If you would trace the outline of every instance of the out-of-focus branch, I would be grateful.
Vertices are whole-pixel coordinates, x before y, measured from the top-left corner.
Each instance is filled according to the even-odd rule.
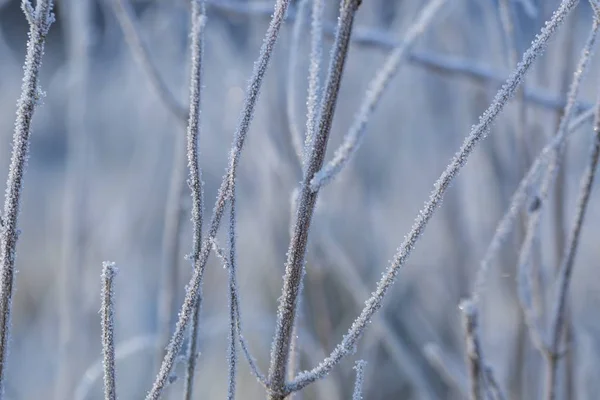
[[[183,105],[178,101],[162,78],[156,66],[152,61],[150,56],[150,52],[143,40],[135,21],[134,13],[128,0],[111,0],[111,4],[120,25],[123,31],[125,39],[136,61],[146,72],[159,98],[172,113],[182,122],[186,122],[188,117],[187,107]]]

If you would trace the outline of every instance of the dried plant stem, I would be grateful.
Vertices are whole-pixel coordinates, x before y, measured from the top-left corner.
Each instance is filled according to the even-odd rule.
[[[19,233],[17,228],[25,168],[28,156],[30,134],[33,115],[41,94],[39,86],[39,76],[44,50],[46,36],[54,18],[52,11],[53,4],[52,0],[38,0],[35,9],[28,0],[22,0],[22,8],[30,25],[21,95],[18,102],[10,165],[7,181],[3,214],[3,227],[0,232],[0,397],[4,395],[5,382],[7,371],[7,361],[13,288],[15,270],[16,248]]]
[[[162,78],[156,66],[152,61],[150,56],[150,52],[143,40],[135,21],[134,13],[128,0],[110,0],[117,19],[123,31],[125,39],[131,50],[134,58],[141,68],[145,70],[158,97],[173,114],[182,122],[188,120],[188,113],[185,107],[179,103]]]
[[[352,400],[362,400],[363,398],[362,391],[364,379],[364,369],[367,363],[363,360],[358,360],[355,364],[356,375],[354,389],[353,393]]]
[[[278,0],[258,59],[255,65],[246,96],[239,125],[235,134],[230,156],[228,170],[219,190],[207,236],[202,245],[199,257],[194,266],[194,271],[186,290],[186,294],[177,323],[160,370],[151,389],[146,398],[148,400],[158,400],[167,381],[177,356],[183,344],[185,331],[193,317],[199,299],[204,271],[212,246],[212,241],[216,237],[229,195],[231,185],[235,183],[237,166],[250,125],[264,76],[267,70],[272,52],[274,47],[290,0]]]
[[[311,190],[310,181],[323,165],[328,140],[348,50],[353,21],[360,2],[359,0],[342,0],[337,34],[332,51],[331,60],[320,111],[318,130],[315,135],[313,145],[308,156],[308,161],[300,192],[294,230],[290,243],[284,277],[283,289],[277,315],[276,332],[273,340],[269,373],[269,399],[274,400],[282,399],[289,393],[285,393],[285,380],[290,348],[291,339],[302,281],[304,273],[304,262],[309,230],[318,193]]]
[[[230,311],[233,311],[235,315],[236,334],[245,357],[253,374],[262,385],[266,388],[267,386],[267,379],[258,367],[254,358],[249,350],[249,347],[242,333],[241,312],[240,313],[239,297],[237,285],[236,271],[236,266],[231,264],[223,249],[219,245],[216,239],[211,240],[212,247],[216,254],[222,261],[225,267],[230,273],[229,279],[231,300]]]
[[[200,118],[202,83],[202,69],[204,46],[203,33],[206,21],[204,0],[193,0],[191,16],[191,51],[190,104],[187,137],[187,149],[189,176],[188,183],[191,190],[192,200],[192,208],[191,217],[193,228],[193,237],[191,259],[193,266],[197,268],[200,256],[202,241],[203,213],[203,192],[201,171],[199,163],[199,152],[198,145],[200,130]],[[187,356],[187,365],[184,386],[184,400],[191,400],[193,395],[193,387],[197,355],[199,320],[202,299],[200,291],[195,301],[190,333],[189,346]]]
[[[314,177],[311,182],[311,189],[315,191],[332,180],[344,167],[359,147],[365,134],[368,119],[381,100],[383,94],[397,73],[408,52],[417,40],[431,24],[437,14],[447,2],[447,0],[431,0],[418,15],[414,23],[408,30],[402,42],[387,58],[370,83],[369,87],[350,128],[345,136],[342,144],[336,151],[333,157]]]
[[[551,400],[556,399],[557,373],[557,367],[559,356],[559,349],[562,333],[566,325],[566,305],[569,285],[585,215],[589,201],[598,163],[600,152],[600,94],[596,106],[596,112],[593,131],[594,133],[591,153],[588,165],[581,179],[580,192],[574,221],[560,266],[557,284],[557,293],[550,328],[550,348],[547,356],[546,399]],[[593,24],[597,26],[599,22],[597,14]]]
[[[405,263],[441,201],[445,192],[462,167],[466,164],[468,158],[475,147],[485,136],[491,127],[492,123],[517,89],[527,71],[543,51],[548,41],[556,31],[566,17],[576,6],[578,0],[564,0],[532,45],[524,54],[522,62],[518,65],[516,70],[497,94],[493,102],[482,116],[479,123],[474,127],[461,148],[451,161],[436,183],[430,198],[425,204],[423,209],[418,215],[413,227],[400,247],[393,260],[378,285],[371,298],[367,300],[366,305],[345,336],[328,358],[312,370],[299,374],[292,382],[288,384],[286,392],[296,391],[323,377],[349,353],[361,336],[372,317],[381,306],[386,293],[392,285],[400,269]]]
[[[229,255],[228,274],[229,294],[228,298],[229,306],[229,330],[227,359],[228,363],[228,400],[234,400],[236,387],[237,357],[236,341],[237,331],[237,317],[236,308],[238,307],[237,300],[237,286],[236,267],[236,199],[235,186],[231,188],[230,201],[230,219],[228,237]]]
[[[104,386],[105,400],[116,400],[115,357],[114,322],[114,280],[117,270],[114,263],[110,262],[104,262],[102,276],[102,289],[101,293],[102,301],[101,311],[102,331],[103,362],[104,370]]]

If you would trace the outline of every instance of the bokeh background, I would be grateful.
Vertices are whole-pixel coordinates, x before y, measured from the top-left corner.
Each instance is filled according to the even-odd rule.
[[[92,381],[101,352],[99,307],[102,260],[115,261],[119,268],[116,286],[116,337],[121,357],[117,364],[119,398],[140,400],[150,387],[164,327],[158,316],[161,290],[165,287],[163,239],[168,195],[178,166],[176,154],[184,147],[185,127],[157,94],[145,70],[134,59],[109,0],[59,0],[56,5],[57,22],[50,29],[40,81],[46,96],[35,114],[21,216],[6,398],[12,399],[72,399],[87,391],[86,399],[102,399],[101,375]],[[511,70],[496,1],[452,0],[418,41],[371,118],[363,145],[340,176],[322,191],[311,231],[299,333],[302,368],[311,369],[340,341],[411,226],[433,184]],[[304,398],[339,399],[351,397],[356,359],[366,359],[365,399],[457,399],[466,397],[465,345],[458,302],[470,293],[481,258],[522,174],[556,129],[565,95],[592,19],[591,7],[583,0],[526,78],[526,102],[512,101],[455,182],[356,351],[326,378],[303,391]],[[241,161],[238,190],[239,278],[245,334],[262,369],[266,371],[289,237],[292,193],[302,177],[292,143],[290,124],[304,126],[309,46],[308,26],[304,26],[295,69],[289,69],[293,21],[298,6],[294,1],[278,42]],[[266,30],[273,1],[208,0],[200,144],[207,216],[211,210],[241,109],[246,84]],[[540,399],[544,380],[542,359],[530,342],[516,296],[515,266],[522,234],[518,228],[487,276],[481,319],[483,349],[509,399]],[[597,239],[600,211],[596,189],[589,208],[569,295],[573,338],[569,351],[570,369],[561,361],[561,398],[595,399],[600,388],[598,373],[600,354],[600,280]],[[356,41],[351,47],[329,145],[331,155],[350,126],[368,84],[390,50],[390,43],[398,43],[426,2],[418,0],[363,0],[355,26]],[[181,105],[187,104],[189,4],[186,0],[130,0],[140,34],[162,79]],[[592,134],[590,122],[571,137],[565,164],[543,218],[536,263],[543,294],[539,310],[545,319],[553,291],[554,276],[572,218],[579,179],[585,165]],[[218,399],[226,396],[227,272],[212,256],[206,270],[196,391],[198,398]],[[6,176],[28,27],[17,0],[0,0],[0,176]],[[510,1],[515,16],[516,48],[521,55],[559,3],[555,0]],[[176,266],[177,291],[173,314],[180,305],[192,268],[184,256],[191,251],[190,197],[186,186]],[[264,399],[264,392],[240,357],[238,399]],[[598,60],[594,60],[581,93],[581,111],[593,103],[598,87]],[[337,21],[338,1],[327,1],[326,19],[329,27]],[[165,399],[181,398],[182,379],[168,387]],[[332,39],[326,35],[325,66]],[[518,110],[525,109],[525,125]],[[175,375],[184,376],[181,364]]]

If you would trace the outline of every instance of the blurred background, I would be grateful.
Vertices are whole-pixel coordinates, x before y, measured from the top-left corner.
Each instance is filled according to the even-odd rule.
[[[21,216],[6,398],[11,399],[102,399],[100,323],[100,276],[103,260],[115,261],[119,269],[116,286],[117,385],[120,399],[141,399],[151,385],[165,332],[171,330],[192,269],[185,257],[191,250],[190,198],[180,154],[185,145],[185,124],[174,110],[187,108],[189,5],[187,0],[126,0],[152,65],[175,102],[169,105],[128,45],[111,0],[57,0],[55,24],[50,28],[40,80],[46,95],[35,114]],[[513,67],[502,29],[498,0],[450,0],[417,42],[370,119],[363,145],[336,180],[322,190],[311,231],[299,329],[300,367],[309,370],[329,354],[361,310],[439,176]],[[521,177],[558,126],[566,93],[593,17],[589,3],[582,1],[527,76],[525,100],[513,99],[448,192],[443,203],[353,355],[324,379],[303,391],[304,399],[351,398],[356,358],[368,361],[363,392],[366,399],[461,399],[467,394],[464,336],[458,303],[471,293],[478,265]],[[293,45],[292,29],[299,5],[294,1],[280,35],[241,160],[238,191],[239,277],[243,327],[260,366],[266,372],[289,239],[292,193],[301,180],[301,168],[293,146],[291,126],[304,127],[310,39],[308,24],[303,26],[299,47]],[[265,33],[274,1],[208,0],[200,144],[207,219],[224,171],[248,80]],[[519,226],[487,275],[481,315],[482,347],[508,399],[541,399],[544,379],[542,358],[530,342],[516,295],[515,267],[523,232]],[[600,273],[598,269],[598,190],[593,191],[570,290],[571,345],[560,370],[560,398],[597,399],[600,350]],[[364,0],[359,10],[328,149],[332,155],[350,126],[370,81],[394,45],[400,42],[426,2],[418,0]],[[567,157],[544,215],[536,255],[541,294],[540,314],[547,319],[555,274],[574,212],[579,179],[587,160],[592,131],[588,122],[569,141]],[[198,398],[225,399],[227,387],[227,272],[212,255],[206,270],[196,391]],[[0,0],[0,177],[7,173],[28,28],[18,0]],[[520,56],[559,4],[556,0],[509,1],[515,22],[514,45]],[[264,391],[240,356],[237,398],[264,399]],[[598,90],[598,60],[594,60],[581,92],[580,111],[590,107]],[[326,1],[325,66],[340,2]],[[167,388],[165,399],[181,398],[182,378]],[[172,303],[162,297],[166,286],[177,288]],[[174,230],[179,232],[180,247],[168,246]],[[165,223],[180,215],[180,227]],[[183,378],[184,364],[174,372]],[[290,69],[291,53],[298,59]]]

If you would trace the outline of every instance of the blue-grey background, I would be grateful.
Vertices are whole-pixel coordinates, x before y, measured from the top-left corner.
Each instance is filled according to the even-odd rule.
[[[57,21],[50,30],[40,79],[46,97],[35,112],[20,224],[7,395],[12,400],[53,398],[61,362],[67,362],[72,391],[101,354],[99,306],[101,261],[114,260],[120,268],[116,286],[116,342],[141,348],[117,363],[119,396],[123,399],[140,399],[150,387],[156,350],[152,344],[156,334],[164,217],[175,143],[185,130],[156,94],[144,70],[135,62],[107,0],[91,1],[91,18],[85,26],[92,40],[87,44],[82,79],[69,68],[70,44],[76,0],[60,0],[56,7]],[[323,190],[311,231],[300,332],[301,368],[313,368],[342,338],[409,229],[435,181],[500,86],[498,82],[424,66],[413,60],[404,63],[370,120],[363,145],[337,180]],[[365,399],[456,399],[465,397],[464,341],[458,302],[470,293],[478,264],[523,172],[523,164],[535,156],[555,130],[561,111],[527,101],[527,126],[518,126],[518,102],[509,104],[451,189],[354,355],[342,363],[329,377],[305,390],[305,398],[350,398],[356,358],[366,359]],[[266,371],[289,236],[290,198],[302,175],[292,145],[286,106],[291,79],[299,124],[304,124],[309,35],[305,27],[296,70],[288,75],[292,23],[285,23],[276,48],[242,158],[239,179],[239,276],[245,332],[262,369]],[[208,3],[200,149],[205,184],[206,212],[210,214],[243,100],[244,91],[268,23],[268,14],[230,11],[216,0]],[[540,399],[543,385],[542,359],[529,342],[515,295],[515,264],[521,235],[507,244],[488,277],[481,318],[484,351],[510,399]],[[510,71],[496,0],[452,0],[416,44],[413,51],[424,55],[457,57],[505,79]],[[600,211],[596,189],[590,203],[570,293],[574,338],[576,399],[596,399],[600,350],[600,324],[597,317],[600,295],[597,237]],[[133,1],[141,34],[163,79],[182,104],[187,103],[189,6],[187,0],[147,1]],[[227,273],[212,256],[205,275],[201,349],[196,387],[198,398],[219,399],[226,396]],[[553,292],[553,276],[573,213],[579,178],[587,159],[592,130],[588,123],[570,141],[565,169],[543,219],[539,261],[547,308]],[[0,0],[0,176],[6,176],[28,27],[17,0]],[[583,0],[526,78],[527,87],[550,98],[563,99],[592,20],[590,6]],[[328,149],[333,152],[348,129],[369,82],[389,51],[374,44],[351,47]],[[425,2],[420,0],[363,0],[355,28],[399,41]],[[81,257],[69,282],[78,294],[72,335],[77,351],[60,356],[62,268],[70,257],[65,254],[65,240],[72,225],[79,226],[76,244]],[[537,0],[537,15],[529,14],[521,1],[515,1],[518,54],[523,52],[558,5],[556,0]],[[240,357],[238,399],[264,398],[264,392]],[[179,304],[192,268],[184,258],[191,248],[191,227],[187,217],[181,233]],[[582,91],[582,102],[595,101],[599,63],[594,59]],[[455,382],[429,363],[424,347],[433,342]],[[169,387],[164,398],[180,398],[182,379]],[[327,5],[326,20],[335,24],[338,1]],[[100,400],[103,386],[98,378],[87,398]],[[520,129],[529,140],[529,154],[515,137]],[[70,178],[75,180],[75,195],[66,188]],[[245,5],[246,1],[227,0],[228,5]],[[325,57],[332,42],[327,38]]]

